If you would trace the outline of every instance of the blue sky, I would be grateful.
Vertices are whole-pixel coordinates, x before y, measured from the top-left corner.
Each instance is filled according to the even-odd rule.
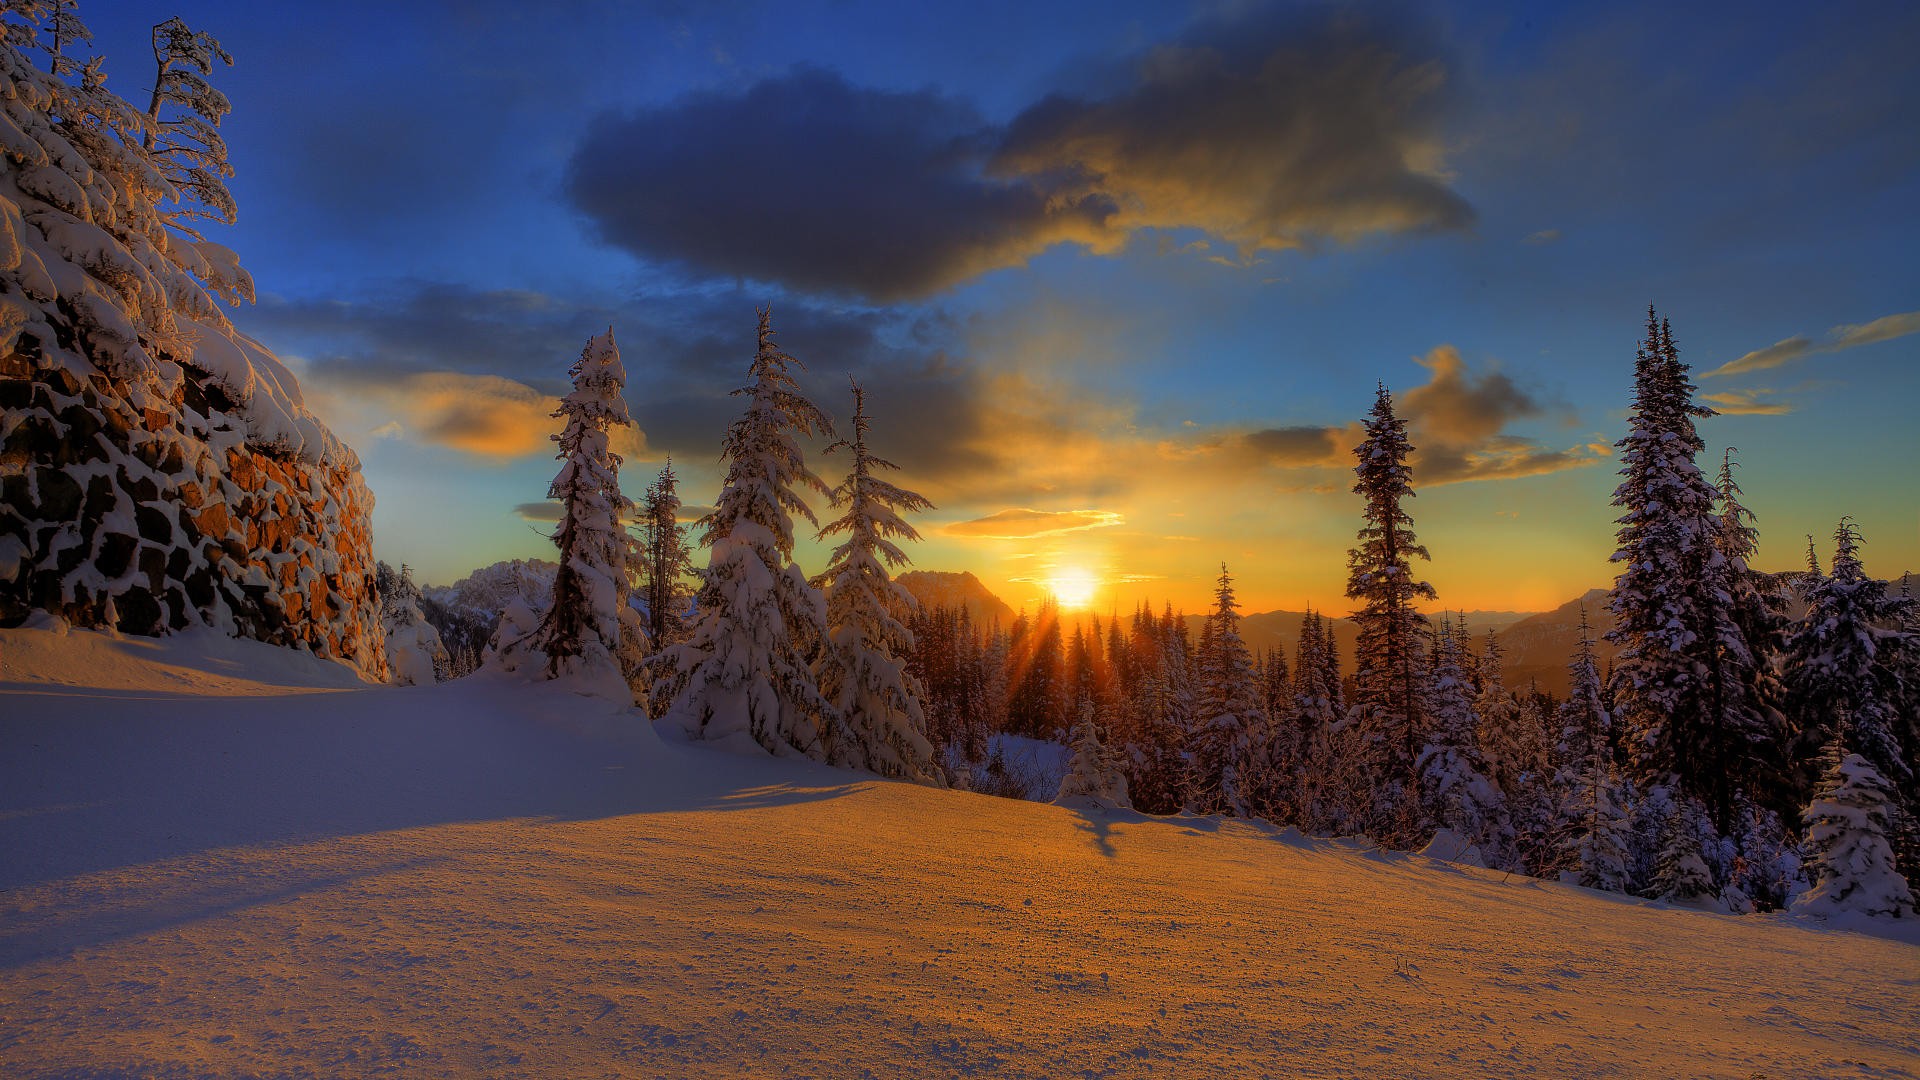
[[[1412,509],[1446,607],[1548,607],[1610,578],[1612,443],[1623,431],[1634,344],[1647,303],[1657,304],[1723,415],[1702,428],[1714,451],[1736,444],[1767,568],[1788,568],[1845,513],[1861,522],[1871,571],[1920,569],[1919,333],[1920,11],[1912,5],[1176,4],[124,4],[83,6],[121,94],[143,91],[144,28],[175,12],[221,39],[237,62],[222,72],[240,222],[222,235],[256,276],[262,300],[235,321],[302,366],[312,403],[364,457],[380,555],[444,582],[490,560],[549,552],[534,505],[552,472],[543,413],[588,333],[615,326],[639,423],[622,476],[636,494],[671,451],[691,503],[712,500],[718,444],[752,348],[755,304],[767,303],[822,406],[844,415],[846,373],[868,384],[877,442],[935,502],[917,564],[975,571],[1016,605],[1073,571],[1102,581],[1101,606],[1150,597],[1198,607],[1220,560],[1233,566],[1247,608],[1336,608],[1358,509],[1343,456],[1380,380],[1413,416],[1419,497]]]

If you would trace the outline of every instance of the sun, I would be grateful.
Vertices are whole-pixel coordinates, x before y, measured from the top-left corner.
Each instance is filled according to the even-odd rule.
[[[1090,607],[1100,582],[1091,572],[1080,568],[1062,568],[1059,572],[1045,581],[1045,585],[1062,610],[1078,610]]]

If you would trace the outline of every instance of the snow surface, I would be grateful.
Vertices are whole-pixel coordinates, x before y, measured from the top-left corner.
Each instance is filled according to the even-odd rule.
[[[1920,944],[1827,929],[1809,919],[1711,916],[1234,821],[1071,809],[942,790],[660,739],[628,710],[567,688],[480,675],[437,686],[391,689],[353,682],[300,653],[188,635],[161,643],[24,628],[0,632],[0,1076],[908,1076],[1471,1076],[1908,1077],[1920,1075]]]

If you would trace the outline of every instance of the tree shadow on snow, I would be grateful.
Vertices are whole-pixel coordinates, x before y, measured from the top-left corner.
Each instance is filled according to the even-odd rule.
[[[312,868],[300,873],[188,873],[164,869],[149,873],[133,872],[53,888],[52,901],[9,913],[0,936],[0,969],[13,970],[50,956],[61,956],[189,925],[265,905],[270,905],[378,876],[428,867],[449,861],[438,857],[421,857],[343,869]]]
[[[0,694],[0,892],[87,874],[230,848],[298,843],[437,825],[504,820],[583,821],[652,813],[761,809],[834,799],[860,790],[874,778],[812,763],[661,740],[642,714],[605,701],[543,688],[462,681],[437,687],[291,694],[270,698],[170,699],[166,693],[109,691],[51,699]]]

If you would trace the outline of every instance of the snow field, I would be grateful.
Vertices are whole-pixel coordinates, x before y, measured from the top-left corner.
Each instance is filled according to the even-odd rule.
[[[1920,947],[1789,918],[1706,915],[1231,821],[1074,810],[878,780],[859,774],[663,741],[609,701],[486,677],[410,689],[366,688],[298,653],[195,636],[154,645],[93,634],[0,630],[0,1076],[60,1076],[1278,1076],[1902,1077],[1920,1075]]]

